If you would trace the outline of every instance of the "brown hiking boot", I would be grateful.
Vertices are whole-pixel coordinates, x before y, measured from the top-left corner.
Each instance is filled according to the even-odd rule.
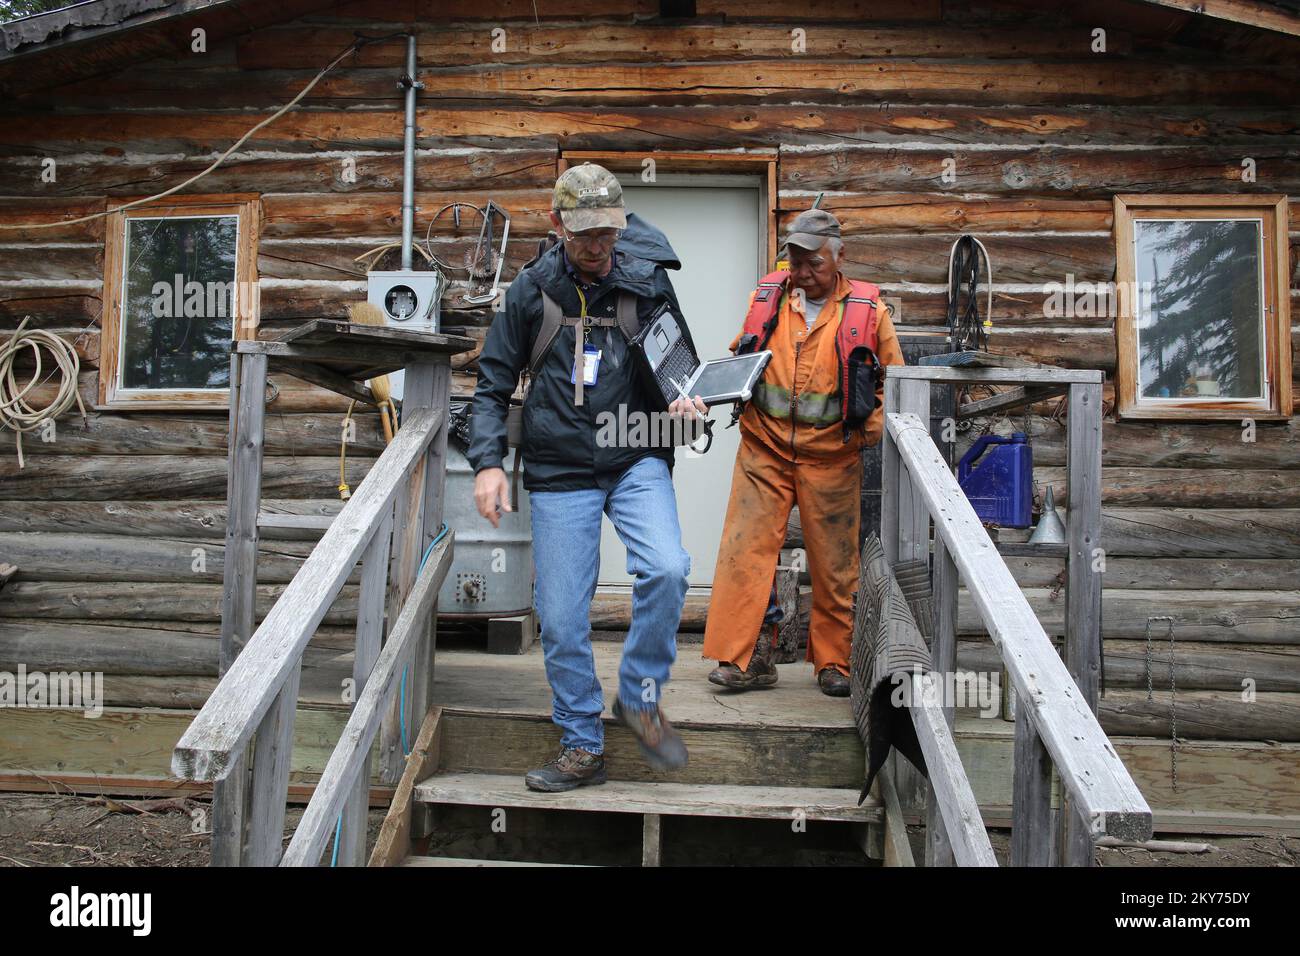
[[[605,783],[607,779],[603,756],[575,748],[562,748],[558,755],[542,767],[528,772],[525,777],[526,786],[531,790],[547,792],[558,792],[570,790],[585,785],[596,785]]]
[[[722,662],[707,676],[710,683],[736,690],[745,690],[758,687],[770,687],[777,682],[778,672],[774,663],[775,653],[778,637],[778,625],[770,624],[761,629],[755,648],[747,668],[742,672],[736,664],[729,662]],[[766,632],[770,627],[770,637]]]
[[[612,707],[613,717],[628,727],[637,738],[644,756],[653,770],[677,769],[686,766],[688,759],[687,749],[681,737],[670,724],[660,707],[645,709],[625,709],[616,697]]]
[[[837,697],[850,697],[851,689],[849,678],[833,666],[829,666],[822,669],[817,676],[818,684],[822,692],[828,696]]]

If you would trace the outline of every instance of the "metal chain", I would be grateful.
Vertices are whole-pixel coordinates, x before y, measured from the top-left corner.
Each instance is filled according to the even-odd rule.
[[[1158,615],[1147,618],[1145,633],[1145,672],[1147,687],[1147,701],[1153,701],[1152,670],[1152,622],[1162,621],[1167,624],[1170,643],[1169,672],[1171,695],[1170,707],[1171,771],[1174,792],[1177,792],[1177,748],[1175,703],[1174,644],[1174,617],[1165,615]]]

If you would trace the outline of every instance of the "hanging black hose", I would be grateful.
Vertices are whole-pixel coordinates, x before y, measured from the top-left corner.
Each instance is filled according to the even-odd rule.
[[[991,317],[991,266],[987,252],[981,242],[973,236],[963,234],[955,241],[950,252],[948,301],[947,316],[953,352],[988,349],[987,324]],[[981,318],[978,294],[981,254],[984,260],[986,281],[989,290],[986,314]]]

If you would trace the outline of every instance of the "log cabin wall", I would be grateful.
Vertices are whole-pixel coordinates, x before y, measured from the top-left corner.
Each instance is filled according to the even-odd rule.
[[[0,219],[33,223],[69,218],[183,182],[304,85],[362,30],[379,35],[415,22],[422,33],[416,235],[445,202],[496,200],[512,213],[509,279],[545,233],[550,190],[562,150],[776,152],[782,223],[822,193],[847,230],[848,275],[878,283],[902,300],[904,328],[943,323],[948,248],[957,234],[972,231],[986,242],[995,266],[993,350],[1067,366],[1116,369],[1111,317],[1045,318],[1045,283],[1113,280],[1116,263],[1111,196],[1117,193],[1300,193],[1300,116],[1295,109],[1297,39],[1137,3],[1083,4],[1069,15],[1002,0],[896,0],[797,4],[698,0],[695,18],[663,19],[657,3],[572,0],[562,5],[495,0],[435,2],[340,2],[214,42],[203,56],[179,53],[7,98],[0,128]],[[1106,422],[1104,440],[1106,727],[1111,733],[1169,737],[1168,695],[1146,702],[1144,623],[1151,614],[1175,615],[1180,736],[1221,741],[1300,741],[1300,438],[1296,419],[1259,425],[1256,443],[1243,444],[1238,424]],[[228,424],[224,413],[92,412],[88,430],[69,414],[51,445],[28,439],[26,469],[18,469],[8,437],[0,445],[0,552],[21,568],[0,596],[0,664],[106,670],[111,705],[188,707],[200,702],[216,676]],[[262,337],[273,337],[308,317],[339,316],[366,291],[355,256],[400,234],[402,44],[371,45],[328,75],[305,100],[189,191],[260,193],[263,218],[258,260]],[[81,358],[80,395],[95,403],[105,226],[97,220],[65,228],[0,235],[0,332],[11,332],[24,316],[74,342]],[[296,380],[280,379],[268,412],[264,500],[300,511],[336,499],[338,437],[346,400]],[[1059,631],[1063,603],[1051,561],[1013,558],[1012,566],[1047,625]],[[258,561],[264,613],[312,545],[266,538]],[[1027,419],[1040,481],[1058,483],[1064,468],[1063,430],[1045,406]],[[313,646],[324,656],[351,646],[356,583],[348,585]],[[354,489],[383,445],[374,413],[360,413],[347,478]],[[491,314],[458,307],[459,284],[444,301],[444,326],[482,336]],[[443,258],[467,250],[474,235],[440,218],[432,234]],[[972,632],[962,646],[962,664],[983,670],[994,658]],[[57,158],[58,183],[40,183],[39,161]],[[1292,299],[1298,287],[1294,250],[1300,214],[1292,203]],[[1157,686],[1168,686],[1164,644],[1156,651]],[[1242,182],[1242,158],[1256,160],[1257,181]],[[1090,52],[1097,27],[1106,29],[1107,53]],[[457,383],[468,392],[475,371],[468,357]],[[1243,679],[1255,681],[1256,703],[1242,704]],[[963,604],[963,627],[973,631],[977,617]],[[1268,812],[1300,814],[1282,799]]]

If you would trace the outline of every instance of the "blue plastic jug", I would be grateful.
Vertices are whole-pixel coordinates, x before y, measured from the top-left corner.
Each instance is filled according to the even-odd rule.
[[[1025,433],[1016,432],[1008,438],[995,435],[984,435],[969,449],[959,462],[957,481],[982,522],[1000,526],[1020,528],[1030,527],[1033,497],[1032,482],[1032,449]]]

